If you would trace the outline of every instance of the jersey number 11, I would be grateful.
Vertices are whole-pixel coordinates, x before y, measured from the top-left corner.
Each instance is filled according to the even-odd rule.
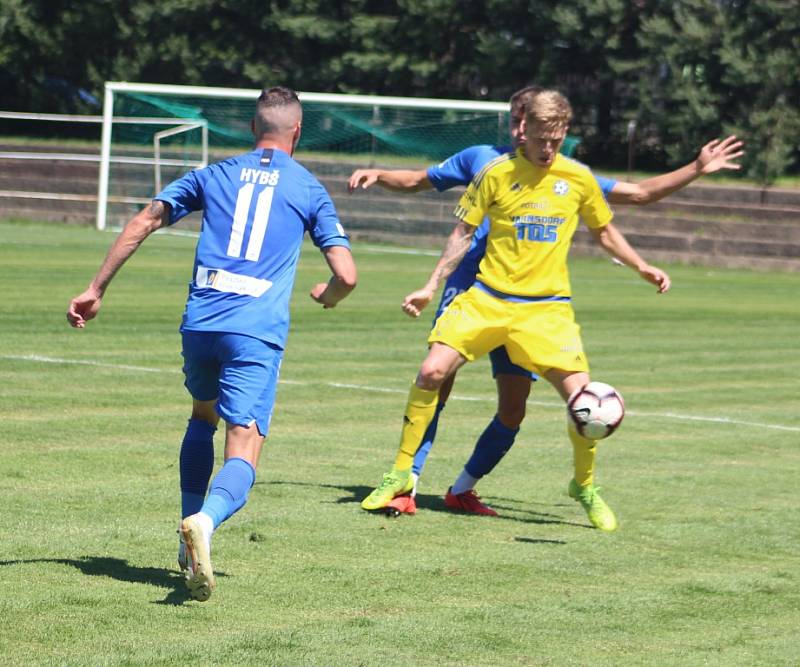
[[[245,259],[251,261],[258,261],[269,220],[275,187],[269,185],[259,193],[254,214],[248,243],[245,254]],[[227,252],[228,256],[240,258],[245,229],[250,221],[248,217],[255,187],[253,183],[247,183],[239,189]]]

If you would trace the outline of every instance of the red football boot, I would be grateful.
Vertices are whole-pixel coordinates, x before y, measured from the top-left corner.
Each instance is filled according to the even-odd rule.
[[[384,508],[388,515],[396,517],[402,514],[410,514],[412,515],[416,513],[416,507],[415,498],[409,493],[397,496]]]
[[[487,505],[483,503],[477,493],[472,489],[457,495],[452,493],[450,488],[444,498],[445,505],[449,508],[458,511],[482,515],[493,516],[497,516],[497,512]]]

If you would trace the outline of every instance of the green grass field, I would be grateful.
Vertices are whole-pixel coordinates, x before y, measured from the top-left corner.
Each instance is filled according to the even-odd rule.
[[[194,239],[162,234],[149,239],[112,285],[99,318],[84,331],[70,330],[63,315],[69,298],[85,288],[113,237],[84,228],[4,223],[0,225],[0,260],[4,282],[0,324],[0,665],[469,665],[800,665],[800,590],[797,475],[800,468],[800,361],[798,349],[800,275],[671,266],[674,289],[661,297],[629,271],[604,260],[573,260],[575,304],[595,378],[616,385],[625,396],[629,413],[618,433],[600,445],[598,480],[622,525],[613,535],[591,529],[581,509],[565,495],[572,468],[562,406],[550,386],[535,386],[517,446],[479,489],[500,518],[448,514],[441,499],[494,410],[494,389],[486,359],[462,370],[421,485],[418,515],[393,519],[366,514],[358,504],[393,460],[407,389],[424,354],[429,317],[411,322],[398,309],[402,297],[425,280],[436,258],[372,246],[355,246],[361,285],[339,308],[326,312],[306,297],[312,284],[328,277],[322,258],[310,245],[302,255],[289,340],[272,428],[248,505],[221,528],[214,540],[218,590],[207,604],[189,600],[175,565],[179,505],[177,455],[190,404],[181,377],[178,328],[191,267]]]

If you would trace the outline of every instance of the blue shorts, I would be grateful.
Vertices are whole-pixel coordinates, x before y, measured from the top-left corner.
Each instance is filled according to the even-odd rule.
[[[261,436],[267,435],[272,414],[283,350],[276,346],[256,338],[233,333],[183,331],[182,335],[184,364],[185,386],[195,400],[206,401],[217,399],[216,411],[227,423],[242,426],[249,426],[255,423]]]
[[[464,292],[474,284],[475,280],[475,275],[471,272],[467,274],[460,274],[457,269],[448,279],[444,287],[439,305],[434,316],[434,321],[439,318],[444,311],[458,294]]]
[[[540,376],[522,367],[512,363],[505,348],[501,346],[491,351],[489,355],[491,362],[493,379],[502,374],[515,375],[529,378],[533,381],[537,381]],[[451,303],[455,297],[469,289],[475,282],[475,274],[459,275],[456,271],[446,282],[439,305],[435,314],[434,323]]]
[[[491,362],[493,379],[499,375],[503,374],[527,377],[534,382],[540,379],[538,375],[512,362],[509,357],[505,347],[501,346],[490,351],[489,355]]]

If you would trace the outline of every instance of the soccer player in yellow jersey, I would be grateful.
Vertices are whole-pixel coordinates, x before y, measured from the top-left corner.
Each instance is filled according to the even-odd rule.
[[[609,254],[631,267],[663,293],[671,287],[668,274],[646,263],[611,223],[612,214],[593,175],[587,167],[558,154],[573,113],[567,100],[558,91],[541,91],[529,102],[522,131],[526,138],[525,145],[492,161],[475,177],[456,208],[457,223],[426,287],[407,296],[402,307],[408,315],[418,316],[467,251],[476,229],[488,213],[490,223],[487,246],[474,286],[454,300],[436,322],[429,338],[430,348],[410,392],[404,418],[399,451],[392,469],[380,484],[362,503],[363,509],[379,509],[413,487],[412,462],[423,435],[435,412],[440,387],[458,368],[500,346],[505,346],[512,362],[548,379],[565,401],[571,393],[589,382],[589,368],[572,308],[566,256],[580,215],[597,241]],[[610,532],[617,528],[616,518],[593,484],[596,442],[584,438],[568,425],[568,433],[574,449],[574,476],[569,485],[569,495],[582,504],[594,526]]]

